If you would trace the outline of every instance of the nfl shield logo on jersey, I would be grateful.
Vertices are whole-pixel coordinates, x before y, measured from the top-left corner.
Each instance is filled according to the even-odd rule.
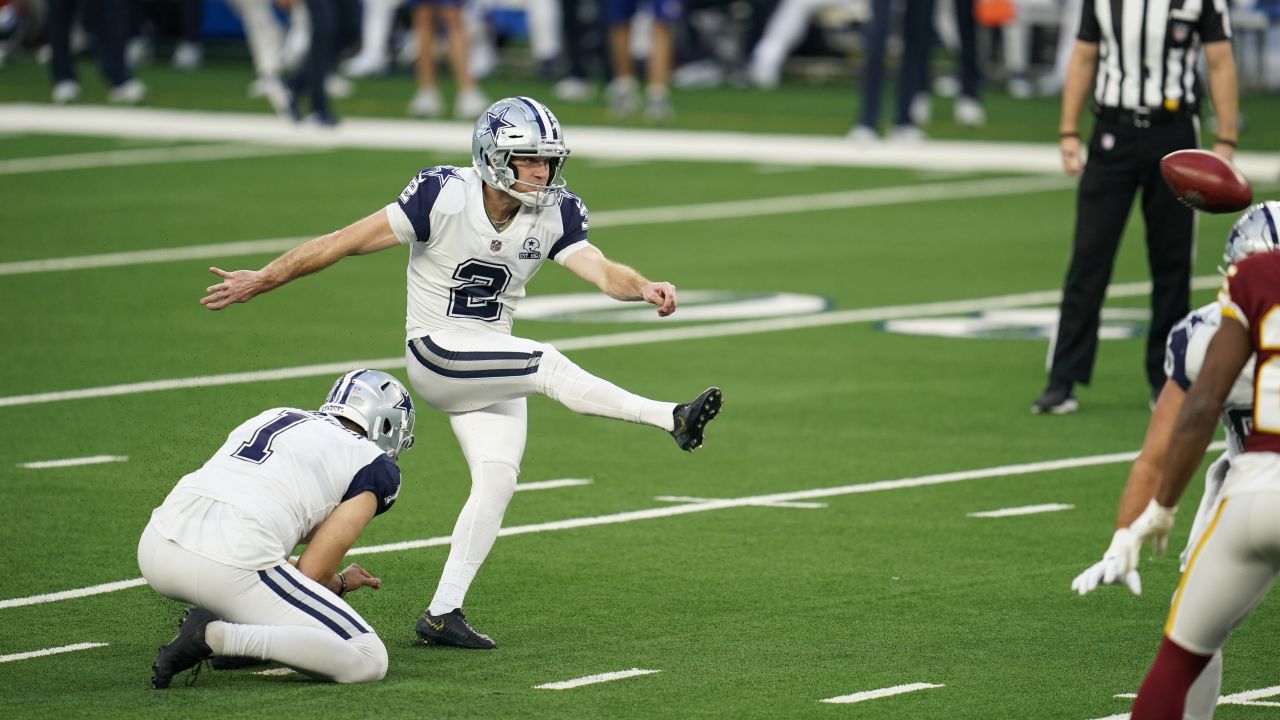
[[[501,252],[503,245],[500,239],[495,238],[491,240],[489,247],[491,251],[496,254]]]
[[[543,256],[540,251],[540,243],[538,239],[533,237],[529,237],[522,243],[523,251],[518,254],[520,259],[539,259]]]

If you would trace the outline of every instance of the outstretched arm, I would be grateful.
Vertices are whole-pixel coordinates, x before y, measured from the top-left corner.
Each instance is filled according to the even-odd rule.
[[[630,301],[641,300],[657,306],[659,317],[666,317],[675,312],[677,305],[675,286],[667,282],[652,282],[628,266],[609,260],[597,247],[589,246],[569,256],[564,263],[567,268],[611,297],[619,300]]]
[[[258,271],[240,270],[229,272],[212,266],[209,270],[223,279],[220,283],[207,287],[208,294],[200,302],[211,310],[219,310],[231,304],[244,302],[297,278],[324,269],[346,256],[369,254],[398,244],[384,210],[380,210],[338,231],[312,239],[293,248]]]
[[[358,565],[352,564],[340,573],[337,572],[338,565],[375,514],[378,506],[378,500],[374,492],[364,492],[339,504],[329,516],[316,528],[308,545],[295,564],[303,574],[321,584],[337,594],[367,585],[376,589],[380,588],[380,579],[371,576]]]

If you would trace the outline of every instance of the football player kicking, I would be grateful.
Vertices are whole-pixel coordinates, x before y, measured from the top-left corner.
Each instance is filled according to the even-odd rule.
[[[185,612],[173,641],[161,647],[153,666],[152,686],[167,689],[175,675],[210,657],[277,661],[316,678],[345,683],[378,681],[387,673],[387,649],[365,620],[341,598],[345,593],[366,586],[378,589],[382,583],[354,563],[337,573],[339,563],[370,520],[390,508],[399,494],[401,478],[395,459],[412,444],[415,415],[408,392],[393,376],[374,370],[352,370],[339,378],[319,411],[277,407],[254,416],[232,431],[220,449],[199,469],[182,478],[151,517],[138,545],[138,562],[144,578],[159,594],[196,605]],[[302,542],[307,547],[294,564],[287,557]]]
[[[1141,583],[1136,565],[1141,546],[1130,527],[1154,496],[1161,477],[1160,471],[1169,449],[1174,425],[1189,389],[1199,376],[1210,341],[1221,324],[1222,304],[1214,302],[1193,311],[1173,328],[1167,341],[1165,367],[1168,378],[1154,408],[1141,451],[1132,466],[1119,504],[1115,534],[1103,558],[1076,577],[1070,586],[1083,596],[1103,584],[1123,583],[1135,594],[1141,594]],[[1220,419],[1227,439],[1227,450],[1209,468],[1205,477],[1205,488],[1189,539],[1180,559],[1185,570],[1195,546],[1211,520],[1231,459],[1241,453],[1253,414],[1253,364],[1251,359],[1239,374],[1224,401]],[[1255,205],[1242,214],[1229,233],[1222,258],[1226,268],[1252,254],[1280,249],[1275,222],[1280,219],[1280,204],[1274,201]],[[1186,719],[1211,719],[1221,686],[1222,658],[1218,651],[1187,695]]]
[[[422,642],[480,649],[495,648],[494,641],[470,627],[461,610],[466,593],[497,538],[504,513],[515,489],[526,442],[526,397],[540,393],[577,412],[655,426],[671,433],[680,449],[691,451],[702,445],[705,425],[719,413],[722,392],[713,386],[688,403],[661,402],[640,397],[584,371],[552,346],[510,335],[513,315],[528,282],[547,259],[553,260],[615,299],[653,303],[662,318],[677,310],[676,288],[669,282],[651,282],[631,268],[608,259],[587,239],[588,215],[582,200],[565,188],[564,165],[570,153],[559,122],[547,107],[528,97],[498,100],[476,121],[472,138],[472,168],[440,166],[418,172],[394,202],[341,230],[301,244],[257,271],[210,269],[222,278],[201,301],[212,311],[243,301],[352,255],[373,253],[400,244],[409,245],[406,362],[411,385],[430,406],[447,413],[470,470],[471,492],[457,520],[448,557],[436,592],[415,628]]]

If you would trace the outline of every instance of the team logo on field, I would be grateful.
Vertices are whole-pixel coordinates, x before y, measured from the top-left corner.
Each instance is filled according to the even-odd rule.
[[[523,250],[517,255],[521,259],[539,259],[543,256],[540,250],[540,243],[538,239],[533,237],[528,237],[522,244]]]
[[[875,326],[882,331],[898,334],[969,339],[1039,340],[1052,339],[1059,315],[1055,308],[1019,308],[982,311],[960,316],[905,318],[884,321]],[[1146,310],[1133,308],[1102,309],[1098,338],[1102,340],[1124,340],[1142,337],[1149,314]]]
[[[496,254],[501,252],[503,247],[502,241],[496,238],[491,240],[489,247],[492,252]]]

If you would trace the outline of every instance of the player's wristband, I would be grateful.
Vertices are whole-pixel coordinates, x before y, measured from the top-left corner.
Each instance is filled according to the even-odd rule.
[[[348,584],[344,574],[340,572],[336,574],[339,579],[340,583],[340,588],[337,594],[340,598],[344,595],[347,590],[347,586]]]
[[[1079,140],[1080,136],[1079,131],[1070,131],[1066,132],[1059,132],[1059,139],[1075,138]]]
[[[1233,149],[1237,148],[1237,141],[1235,140],[1219,138],[1215,142],[1215,144],[1223,144],[1232,147]]]

